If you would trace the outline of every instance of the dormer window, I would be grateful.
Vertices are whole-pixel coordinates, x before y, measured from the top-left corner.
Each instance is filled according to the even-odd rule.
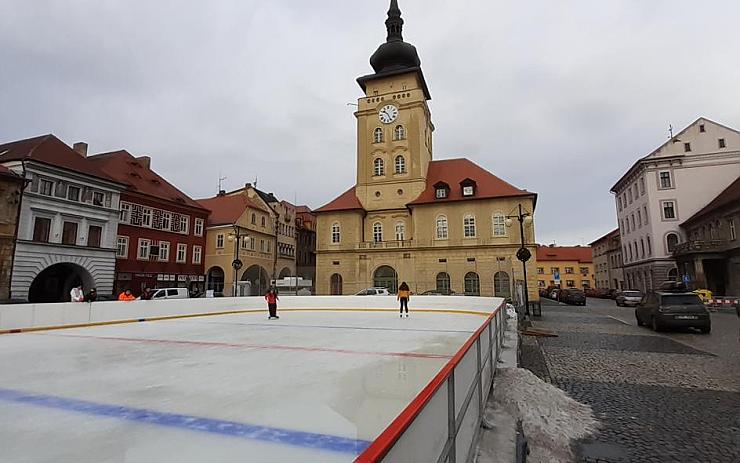
[[[443,182],[439,182],[434,185],[436,199],[443,199],[448,197],[449,195],[449,185]]]
[[[462,195],[464,197],[471,197],[475,195],[476,186],[476,182],[471,179],[467,178],[460,183]]]

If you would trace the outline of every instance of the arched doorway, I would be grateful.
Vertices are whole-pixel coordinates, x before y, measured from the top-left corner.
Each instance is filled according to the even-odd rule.
[[[507,298],[511,298],[511,290],[510,281],[508,273],[503,271],[495,272],[494,279],[494,296],[498,297]]]
[[[268,278],[269,274],[265,269],[256,264],[251,266],[242,274],[241,281],[248,281],[250,286],[249,295],[253,296],[258,295],[262,295],[266,293],[269,285]]]
[[[480,283],[478,274],[474,272],[469,272],[465,275],[464,282],[465,295],[470,296],[480,296]]]
[[[668,253],[673,253],[673,252],[678,244],[679,240],[679,236],[675,233],[670,233],[666,235],[666,241]]]
[[[674,267],[675,268],[670,269],[667,275],[667,279],[671,281],[677,281],[678,279],[678,269]]]
[[[95,286],[95,281],[88,271],[84,268],[76,264],[70,263],[57,263],[46,268],[37,275],[32,282],[29,291],[28,300],[32,303],[63,302],[70,302],[70,292],[72,288],[78,285],[82,285],[84,293]]]
[[[290,269],[286,267],[282,269],[279,274],[279,278],[281,279],[285,277],[289,277],[292,276],[292,273]]]
[[[224,271],[219,267],[213,267],[207,271],[207,289],[212,290],[216,293],[223,293],[224,287]]]
[[[436,291],[442,294],[447,295],[451,293],[450,284],[450,277],[448,273],[444,272],[439,272],[436,277]]]
[[[373,286],[378,287],[383,287],[387,288],[389,292],[394,294],[397,293],[398,283],[398,279],[396,271],[392,267],[384,265],[376,269],[373,276]]]
[[[342,295],[342,278],[340,274],[335,273],[331,275],[330,282],[330,295]]]

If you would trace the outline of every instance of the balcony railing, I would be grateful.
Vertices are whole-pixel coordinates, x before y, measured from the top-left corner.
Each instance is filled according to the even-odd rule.
[[[676,245],[673,251],[673,255],[678,255],[696,253],[721,252],[725,251],[728,247],[730,241],[724,240],[690,240]]]
[[[412,240],[398,240],[394,241],[368,242],[361,242],[357,244],[357,249],[390,249],[405,248],[412,247],[413,243]]]

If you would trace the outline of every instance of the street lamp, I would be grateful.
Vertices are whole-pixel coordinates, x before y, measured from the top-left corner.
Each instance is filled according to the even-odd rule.
[[[236,297],[237,293],[237,272],[243,267],[243,263],[239,258],[239,250],[242,242],[247,243],[250,238],[238,225],[233,225],[233,231],[228,234],[227,238],[230,242],[234,242],[234,259],[232,262],[233,273],[232,284],[232,296]]]
[[[530,227],[533,221],[531,213],[524,211],[521,204],[518,205],[518,215],[506,215],[505,225],[510,228],[513,224],[513,219],[519,220],[520,236],[520,247],[516,254],[517,259],[522,261],[524,282],[524,294],[525,316],[529,316],[529,307],[528,288],[526,263],[531,257],[531,253],[525,246],[524,226]]]

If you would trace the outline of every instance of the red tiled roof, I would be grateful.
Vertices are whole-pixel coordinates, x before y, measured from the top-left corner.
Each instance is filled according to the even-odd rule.
[[[67,169],[107,180],[114,181],[111,177],[98,168],[94,163],[89,162],[88,158],[82,156],[52,134],[21,140],[0,145],[0,163],[10,161],[31,160]]]
[[[702,217],[728,205],[736,205],[740,204],[740,176],[736,180],[705,206],[691,217],[680,225],[684,226],[696,221]]]
[[[0,165],[0,176],[7,177],[9,177],[19,182],[23,182],[23,177],[22,177],[6,167],[2,165]]]
[[[508,183],[469,160],[464,158],[431,161],[428,168],[426,189],[413,201],[408,205],[416,205],[432,203],[441,203],[455,201],[505,197],[532,196],[536,197],[536,193],[519,189]],[[474,197],[463,197],[460,183],[467,179],[475,180],[476,185]],[[451,188],[446,199],[437,199],[434,185],[440,182],[444,182]]]
[[[200,199],[196,201],[203,207],[211,211],[208,221],[209,226],[232,224],[236,223],[241,216],[248,207],[265,211],[264,208],[248,198],[245,194],[235,194],[233,195],[218,196],[211,198]]]
[[[576,261],[584,263],[591,263],[593,260],[592,248],[588,246],[546,246],[538,245],[536,254],[537,258],[537,261]]]
[[[164,200],[196,208],[203,209],[201,205],[171,184],[146,165],[146,161],[139,160],[125,150],[99,154],[88,157],[88,160],[114,179],[129,186],[130,190]]]
[[[355,187],[352,187],[327,204],[314,211],[315,213],[336,211],[355,210],[363,210],[363,208],[355,193]]]

